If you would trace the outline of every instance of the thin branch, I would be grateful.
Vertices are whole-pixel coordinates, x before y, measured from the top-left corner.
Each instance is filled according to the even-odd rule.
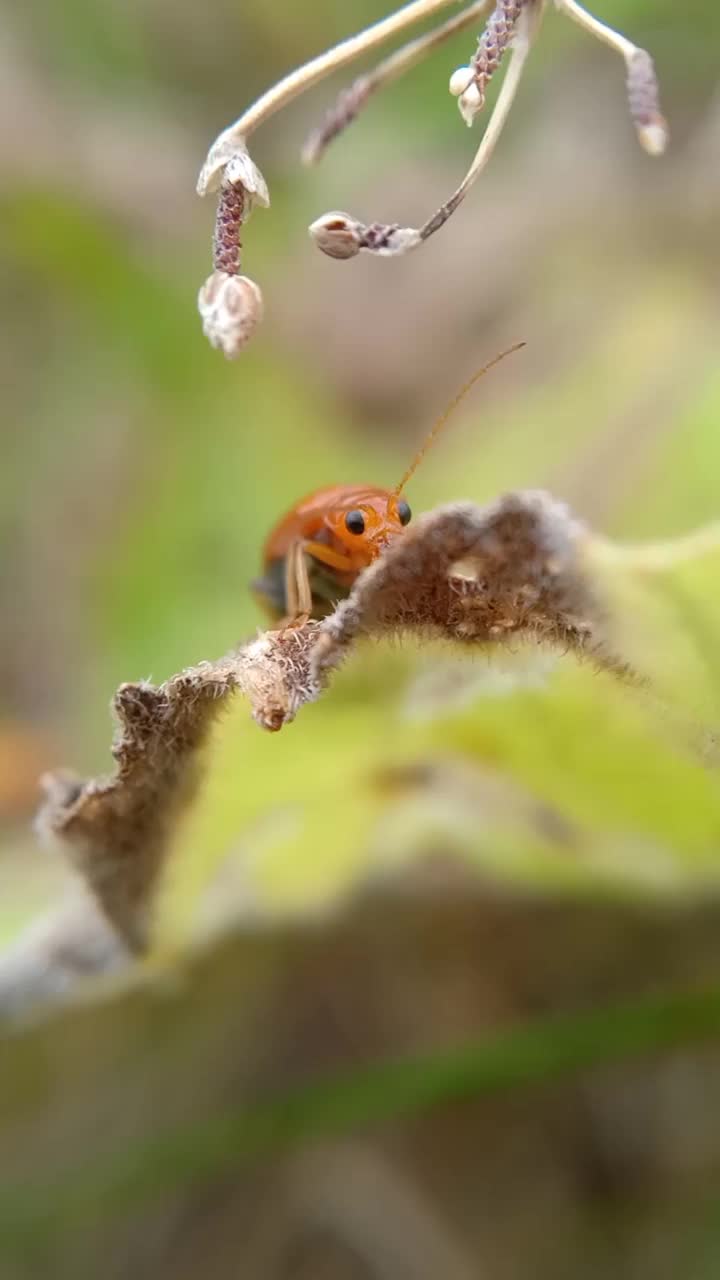
[[[627,63],[639,49],[627,38],[597,19],[574,0],[555,0],[556,8],[581,27],[587,32],[598,39],[623,56]]]
[[[492,155],[503,130],[513,104],[524,68],[539,24],[526,9],[519,20],[507,72],[490,119],[473,161],[464,179],[454,194],[419,231],[422,242],[439,229],[459,205],[486,166]]]
[[[378,64],[374,70],[358,78],[347,88],[341,91],[334,105],[330,108],[322,125],[311,134],[302,150],[303,164],[310,165],[317,163],[330,143],[340,136],[362,111],[372,95],[399,78],[448,39],[472,24],[486,12],[493,0],[476,0],[468,8],[431,31],[409,42]]]

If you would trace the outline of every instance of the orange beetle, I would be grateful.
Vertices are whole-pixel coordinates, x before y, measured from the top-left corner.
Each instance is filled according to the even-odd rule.
[[[507,356],[525,345],[522,341],[504,351],[476,372],[461,390],[435,425],[400,482],[393,490],[367,485],[336,485],[321,489],[302,499],[272,530],[265,543],[263,554],[264,576],[251,584],[258,598],[273,620],[282,619],[285,626],[297,625],[311,617],[320,618],[331,612],[338,600],[347,595],[359,573],[375,560],[389,543],[401,534],[411,518],[410,507],[401,495],[405,486],[458,403],[481,376]]]

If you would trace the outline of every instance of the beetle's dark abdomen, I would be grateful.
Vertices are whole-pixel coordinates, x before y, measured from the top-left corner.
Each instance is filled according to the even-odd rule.
[[[329,568],[322,564],[309,555],[305,555],[313,602],[312,617],[320,619],[331,613],[338,601],[347,596],[349,588],[340,583]],[[287,613],[287,601],[285,587],[285,558],[280,558],[269,561],[261,578],[252,581],[252,589],[258,595],[272,618],[276,620],[285,617]]]

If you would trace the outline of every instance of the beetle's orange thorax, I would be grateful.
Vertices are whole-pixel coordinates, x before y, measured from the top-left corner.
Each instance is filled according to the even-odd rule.
[[[318,490],[302,499],[272,530],[265,543],[263,561],[266,566],[272,561],[284,558],[293,544],[300,540],[319,542],[330,546],[349,560],[352,567],[348,574],[352,577],[373,561],[392,538],[404,530],[397,514],[398,499],[393,492],[375,486],[333,486]],[[365,531],[356,537],[345,527],[345,516],[352,510],[361,510],[365,520]]]

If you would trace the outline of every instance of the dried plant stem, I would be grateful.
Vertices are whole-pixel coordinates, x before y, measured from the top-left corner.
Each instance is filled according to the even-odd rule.
[[[444,225],[460,204],[490,159],[511,109],[528,55],[538,28],[541,11],[534,6],[522,12],[515,35],[509,66],[494,108],[481,142],[471,166],[460,185],[448,200],[419,229],[377,222],[366,225],[351,215],[339,212],[328,213],[315,221],[309,229],[312,238],[324,253],[337,258],[350,258],[362,250],[383,256],[400,256],[417,248]]]
[[[319,55],[286,76],[264,94],[223,133],[245,139],[270,117],[323,78],[383,43],[409,26],[456,2],[456,0],[413,0],[401,9]]]
[[[537,29],[537,17],[525,9],[519,20],[508,68],[491,116],[473,161],[462,182],[447,202],[424,224],[419,233],[420,242],[424,242],[442,226],[460,204],[487,164],[501,135],[514,101],[520,81]]]
[[[302,151],[303,163],[310,165],[318,162],[331,142],[341,135],[363,110],[371,96],[400,77],[452,36],[470,26],[488,10],[492,0],[476,0],[467,9],[425,34],[410,41],[381,62],[369,73],[360,77],[346,89],[342,90],[322,125],[310,135]]]
[[[399,256],[419,247],[446,223],[489,162],[510,113],[529,52],[551,0],[465,0],[461,13],[407,43],[341,93],[319,129],[309,139],[302,154],[306,164],[317,161],[331,141],[343,133],[376,91],[396,78],[458,30],[463,29],[494,4],[470,65],[458,67],[450,77],[449,87],[468,126],[484,107],[486,86],[509,52],[509,65],[493,111],[475,157],[459,187],[420,228],[377,222],[368,223],[341,211],[327,212],[310,224],[309,233],[320,251],[342,261],[365,251],[380,256]],[[255,129],[321,79],[457,0],[413,0],[394,13],[307,62],[274,85],[214,140],[197,181],[198,194],[220,193],[214,244],[214,270],[197,295],[205,335],[231,359],[246,347],[263,314],[262,293],[253,280],[240,274],[240,231],[254,206],[270,204],[265,180],[248,153],[247,139]],[[588,13],[577,0],[555,0],[556,9],[621,55],[626,63],[628,103],[640,144],[649,155],[660,156],[668,143],[668,127],[660,108],[658,83],[651,55]]]
[[[666,148],[669,134],[667,123],[660,108],[658,83],[652,59],[649,54],[620,33],[602,23],[574,0],[555,0],[556,8],[584,30],[607,45],[623,57],[627,70],[627,86],[630,111],[640,143],[648,154],[655,156],[661,155]]]
[[[627,62],[639,51],[634,44],[620,33],[609,27],[596,18],[574,0],[555,0],[556,8],[580,26],[587,32],[603,42],[620,54]]]

